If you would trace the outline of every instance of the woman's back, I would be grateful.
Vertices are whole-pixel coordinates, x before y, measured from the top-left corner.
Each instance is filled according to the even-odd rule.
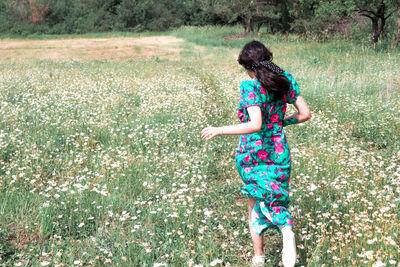
[[[256,78],[251,80],[246,80],[242,82],[240,88],[241,94],[239,103],[238,116],[241,122],[248,122],[250,119],[247,111],[247,107],[255,105],[260,106],[262,113],[262,132],[266,134],[273,135],[281,133],[283,134],[282,124],[286,112],[287,104],[293,104],[296,100],[300,93],[299,88],[296,81],[289,72],[285,72],[281,75],[284,75],[290,83],[290,90],[284,94],[282,100],[273,101],[274,96],[272,92],[267,91]]]

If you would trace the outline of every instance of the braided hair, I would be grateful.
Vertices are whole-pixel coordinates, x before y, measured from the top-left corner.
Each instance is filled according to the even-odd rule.
[[[282,99],[284,94],[289,90],[290,83],[283,74],[284,70],[272,62],[273,55],[261,42],[253,41],[246,44],[243,48],[239,55],[238,59],[238,63],[246,69],[254,71],[255,75],[262,85],[269,93],[273,93],[273,100],[277,101]]]

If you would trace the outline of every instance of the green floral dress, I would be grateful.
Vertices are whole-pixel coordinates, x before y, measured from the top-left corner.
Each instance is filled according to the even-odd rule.
[[[283,122],[286,110],[287,104],[293,104],[300,93],[297,83],[290,73],[284,71],[283,75],[290,81],[290,89],[280,101],[273,101],[273,95],[264,89],[257,79],[243,81],[240,86],[241,95],[239,103],[238,115],[241,122],[246,123],[250,120],[246,107],[257,105],[261,108],[262,116],[262,127],[260,131],[255,133],[241,135],[235,157],[236,167],[244,183],[244,185],[239,190],[249,198],[255,198],[256,202],[251,214],[252,227],[259,236],[268,228],[273,227],[280,232],[278,226],[293,225],[291,216],[288,210],[289,200],[289,184],[291,168],[291,159],[290,152],[283,127]]]

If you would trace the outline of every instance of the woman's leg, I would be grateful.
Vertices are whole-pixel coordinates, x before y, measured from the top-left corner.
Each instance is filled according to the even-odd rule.
[[[296,248],[295,235],[292,230],[292,227],[288,226],[283,226],[285,227],[280,227],[283,237],[282,261],[284,266],[285,267],[292,267],[295,265],[296,259]]]
[[[256,200],[257,199],[252,198],[250,199],[248,199],[249,207],[249,219],[248,217],[250,232],[253,242],[255,255],[259,255],[259,256],[264,254],[263,251],[263,238],[262,234],[260,237],[258,234],[256,234],[252,226],[251,219],[251,214],[255,204]]]

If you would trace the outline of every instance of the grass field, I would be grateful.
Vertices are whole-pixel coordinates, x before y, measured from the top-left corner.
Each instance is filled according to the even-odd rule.
[[[222,38],[239,33],[240,29],[224,27],[186,27],[166,33],[122,36],[71,36],[53,39],[0,39],[0,266],[247,266],[253,253],[247,219],[247,199],[239,192],[242,182],[235,168],[234,157],[239,136],[220,136],[208,142],[201,140],[200,131],[208,125],[217,126],[240,123],[237,117],[240,81],[248,77],[236,61],[240,48],[254,37],[268,45],[274,54],[274,61],[297,78],[302,94],[311,108],[313,117],[306,123],[285,128],[292,153],[293,167],[290,192],[299,257],[298,266],[399,266],[400,196],[400,50],[375,50],[363,45],[339,40],[322,43],[300,40],[295,36],[288,37],[267,35],[227,41]],[[275,231],[267,231],[264,236],[267,266],[280,266],[281,237]],[[292,106],[286,114],[295,111]]]

